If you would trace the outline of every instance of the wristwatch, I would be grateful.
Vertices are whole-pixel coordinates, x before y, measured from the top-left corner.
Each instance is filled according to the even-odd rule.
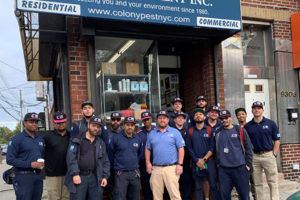
[[[177,165],[179,165],[183,167],[183,164],[177,163]]]
[[[207,160],[207,158],[205,157],[203,159],[205,163]]]
[[[274,154],[273,152],[273,154],[276,159],[278,154]]]

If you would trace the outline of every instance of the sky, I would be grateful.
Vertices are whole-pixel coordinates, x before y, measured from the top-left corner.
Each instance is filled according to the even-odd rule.
[[[35,81],[27,81],[25,65],[18,23],[14,14],[14,4],[15,0],[6,0],[1,3],[0,12],[0,26],[2,27],[0,33],[0,126],[6,126],[11,129],[13,129],[21,118],[20,111],[20,90],[22,90],[23,108],[23,117],[28,112],[43,112],[45,104],[36,100]]]

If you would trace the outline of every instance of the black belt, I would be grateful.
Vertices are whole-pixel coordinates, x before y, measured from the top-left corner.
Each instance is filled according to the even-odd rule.
[[[254,154],[262,154],[267,153],[273,151],[271,150],[267,150],[265,151],[254,151]]]
[[[159,165],[152,165],[155,166],[164,167],[176,165],[178,163],[173,163],[173,164]]]
[[[41,170],[30,170],[26,171],[15,171],[15,174],[19,175],[24,174],[37,174],[41,173]]]
[[[85,171],[80,171],[80,173],[78,174],[85,176],[95,173],[95,171],[93,170],[89,170]]]
[[[138,169],[134,169],[132,170],[121,170],[119,171],[126,172],[132,172],[137,170]]]

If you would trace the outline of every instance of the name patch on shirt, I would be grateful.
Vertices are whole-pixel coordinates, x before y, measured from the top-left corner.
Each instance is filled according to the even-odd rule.
[[[269,126],[267,125],[265,125],[261,128],[265,129],[269,129]]]
[[[236,134],[232,134],[231,137],[233,138],[237,138],[238,135],[235,133]]]

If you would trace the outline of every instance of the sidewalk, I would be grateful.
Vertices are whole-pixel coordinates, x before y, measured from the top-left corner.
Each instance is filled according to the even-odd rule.
[[[0,165],[0,173],[1,177],[0,184],[0,193],[1,199],[15,199],[15,194],[12,185],[9,185],[4,182],[2,178],[2,174],[5,170],[10,168],[10,166],[6,164],[6,160],[4,159]],[[279,180],[279,186],[280,196],[280,200],[285,200],[292,194],[299,190],[300,190],[300,182],[296,182],[285,180]],[[269,189],[266,183],[264,185],[265,196],[264,194],[264,200],[269,200]],[[43,199],[47,199],[47,192],[45,188],[46,188],[44,183]],[[239,198],[233,197],[232,199],[235,200]]]

